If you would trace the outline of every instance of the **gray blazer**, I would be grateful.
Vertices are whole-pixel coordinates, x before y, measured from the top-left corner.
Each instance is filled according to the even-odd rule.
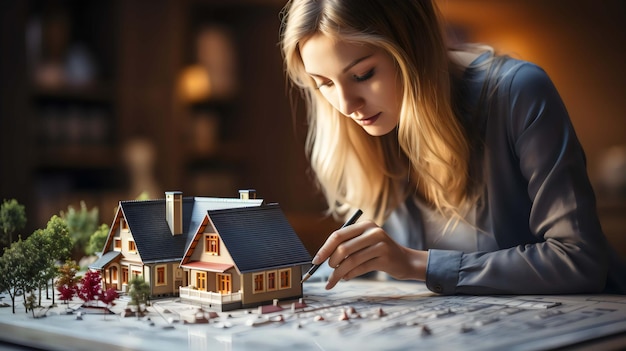
[[[493,72],[477,67],[488,59],[489,53],[480,56],[466,71],[460,85],[460,95],[468,128],[476,138],[471,174],[482,182],[481,196],[476,209],[477,227],[490,229],[500,249],[489,252],[466,252],[426,248],[420,211],[411,198],[394,211],[383,227],[392,237],[401,238],[415,249],[430,249],[426,280],[427,287],[434,292],[444,294],[550,294],[607,292],[626,293],[626,265],[606,240],[597,217],[595,196],[587,175],[585,156],[560,96],[547,74],[535,64],[503,57],[500,67]]]

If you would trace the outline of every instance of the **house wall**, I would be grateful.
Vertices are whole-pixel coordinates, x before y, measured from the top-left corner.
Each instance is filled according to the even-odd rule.
[[[219,242],[219,255],[207,253],[206,248],[206,239],[208,234],[219,234],[215,232],[213,227],[209,223],[206,227],[202,235],[199,240],[198,244],[192,254],[190,260],[193,261],[209,262],[213,263],[230,264],[235,264],[231,256],[223,242],[220,237]]]
[[[178,262],[173,262],[171,263],[167,263],[145,266],[144,268],[150,273],[146,274],[151,278],[147,281],[151,282],[151,296],[165,296],[178,295],[178,287],[183,285],[182,270],[178,266]],[[165,283],[158,283],[158,268],[162,266],[165,270]]]
[[[196,262],[194,261],[225,264],[230,264],[234,265],[234,261],[220,237],[219,242],[219,253],[218,255],[206,252],[206,239],[208,234],[217,234],[209,223],[200,237],[198,243],[191,256],[189,261]],[[217,274],[213,272],[208,272],[200,270],[191,269],[189,272],[189,281],[185,283],[188,286],[193,286],[197,288],[196,283],[196,276],[198,272],[205,272],[207,276],[206,287],[206,291],[217,292]],[[236,269],[232,268],[223,273],[231,274],[231,291],[238,292],[241,286],[241,279]]]
[[[135,251],[130,250],[130,242],[134,242],[134,240],[131,231],[124,224],[125,221],[122,215],[120,218],[120,224],[117,228],[113,239],[110,245],[109,249],[113,251],[117,251],[122,253],[123,259],[128,262],[141,262],[141,258],[137,250],[133,250]],[[116,248],[116,240],[120,240],[121,244],[121,248]]]
[[[125,267],[128,271],[128,280],[130,281],[133,277],[133,272],[137,272],[145,278],[147,282],[150,282],[150,271],[148,267],[144,267],[140,256],[136,250],[131,250],[130,242],[134,242],[133,236],[129,229],[125,224],[125,219],[120,212],[117,221],[119,221],[112,239],[105,251],[112,251],[121,252],[122,256],[119,262],[112,263],[103,271],[103,277],[106,287],[112,287],[122,291],[127,291],[127,284],[123,282],[123,270]],[[117,268],[117,279],[113,279],[112,269]]]
[[[254,273],[248,273],[243,275],[242,298],[242,307],[246,308],[247,307],[255,306],[272,301],[274,299],[279,299],[279,300],[291,298],[302,297],[302,285],[299,280],[302,276],[302,266],[297,266],[295,267],[290,267],[291,275],[291,287],[287,289],[279,289],[258,293],[254,293],[254,284],[253,279]]]

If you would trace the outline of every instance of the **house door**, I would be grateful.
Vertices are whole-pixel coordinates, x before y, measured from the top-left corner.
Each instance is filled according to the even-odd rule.
[[[217,280],[218,292],[221,294],[230,294],[231,292],[231,276],[228,274],[217,274]]]
[[[196,275],[196,286],[198,290],[202,291],[206,291],[206,272],[197,272]]]

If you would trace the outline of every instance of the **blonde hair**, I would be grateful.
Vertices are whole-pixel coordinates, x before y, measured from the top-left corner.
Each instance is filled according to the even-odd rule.
[[[350,0],[290,0],[283,10],[280,43],[287,76],[295,87],[299,89],[307,105],[308,129],[306,148],[313,172],[326,198],[329,212],[336,217],[345,217],[356,208],[362,208],[365,214],[381,225],[393,209],[409,195],[418,194],[449,218],[460,217],[460,212],[471,200],[468,194],[470,145],[467,135],[454,110],[451,93],[451,71],[452,67],[434,4],[430,0],[376,1]],[[362,43],[383,49],[394,59],[403,88],[403,97],[398,127],[392,132],[382,137],[373,137],[349,119],[345,118],[323,98],[306,72],[300,54],[300,43],[318,33],[349,42]]]

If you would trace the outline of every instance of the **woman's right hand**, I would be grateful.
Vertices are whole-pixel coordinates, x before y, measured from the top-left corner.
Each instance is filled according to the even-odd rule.
[[[331,234],[316,254],[312,262],[314,264],[322,264],[327,258],[329,265],[333,270],[327,282],[326,289],[332,289],[340,279],[349,280],[372,271],[382,271],[399,280],[425,280],[428,252],[410,249],[398,244],[379,226],[372,221],[366,220],[337,230]]]

